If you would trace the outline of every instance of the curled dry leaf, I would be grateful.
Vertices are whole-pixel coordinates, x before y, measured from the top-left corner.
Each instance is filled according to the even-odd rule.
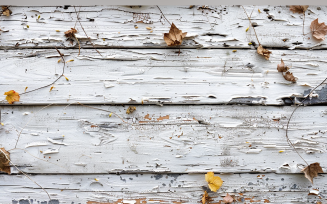
[[[271,53],[272,52],[268,50],[263,48],[261,44],[257,49],[257,53],[265,57],[266,60],[270,60],[269,59]]]
[[[223,202],[226,203],[232,203],[234,201],[233,197],[232,197],[227,193],[228,194],[224,197]]]
[[[4,148],[0,148],[1,149],[0,154],[0,171],[6,172],[6,173],[10,174],[11,172],[9,162],[10,156],[9,152],[7,152]]]
[[[285,72],[285,74],[283,74],[284,79],[288,81],[295,82],[296,82],[297,78],[293,76],[294,75],[290,72],[289,71]]]
[[[285,65],[282,59],[281,58],[281,63],[277,65],[277,68],[278,72],[286,72],[289,68],[286,66]]]
[[[313,21],[312,22],[310,26],[311,32],[312,30],[313,37],[319,40],[324,40],[325,38],[326,33],[327,35],[327,25],[326,27],[325,23],[318,23],[318,18]]]
[[[66,37],[76,38],[75,37],[75,33],[77,33],[77,30],[75,28],[71,28],[71,30],[69,30],[64,33]]]
[[[293,5],[291,6],[290,7],[290,11],[292,11],[294,13],[304,13],[307,9],[309,6],[310,5]]]
[[[129,106],[127,110],[126,111],[127,114],[133,113],[136,109],[136,107],[134,106]]]
[[[213,172],[209,172],[205,175],[205,179],[208,183],[208,185],[211,191],[217,192],[217,190],[221,187],[223,183],[222,179],[218,176],[214,176],[214,173]]]
[[[207,191],[204,191],[204,193],[202,197],[202,204],[208,204],[211,200],[212,202],[212,200],[208,194]]]
[[[173,22],[172,24],[169,33],[164,33],[164,39],[167,45],[170,46],[174,46],[181,45],[183,40],[186,36],[187,32],[184,33],[175,26]]]
[[[318,176],[318,173],[324,173],[320,165],[320,163],[316,162],[317,163],[313,163],[301,170],[305,175],[305,176],[313,185],[313,178]]]
[[[13,104],[13,102],[18,101],[19,101],[20,98],[19,93],[13,90],[11,90],[9,91],[4,93],[4,95],[8,95],[6,96],[6,100],[7,100],[9,104]]]
[[[6,16],[10,16],[12,13],[12,11],[6,6],[2,6],[2,14]]]

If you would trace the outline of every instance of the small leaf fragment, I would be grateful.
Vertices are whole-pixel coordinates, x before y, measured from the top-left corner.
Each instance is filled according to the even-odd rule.
[[[247,33],[249,29],[249,26],[246,30]]]
[[[26,86],[24,91],[25,93],[28,88],[29,87],[27,87]]]
[[[270,60],[269,59],[271,53],[272,52],[266,49],[265,50],[261,44],[257,49],[257,53],[265,57],[266,60]]]
[[[11,90],[9,91],[4,93],[4,95],[8,95],[6,96],[6,100],[7,100],[9,104],[13,104],[13,102],[18,101],[19,101],[20,98],[19,93],[13,90]]]
[[[258,12],[261,13],[260,9],[258,9]]]
[[[297,78],[292,75],[294,74],[288,71],[286,72],[284,73],[286,74],[283,74],[284,79],[288,81],[295,82],[296,82]]]
[[[77,31],[75,28],[70,28],[72,29],[67,31],[63,34],[67,37],[70,38],[75,38],[75,33],[76,35]]]
[[[146,27],[147,30],[152,30],[152,28],[150,27]]]
[[[280,150],[279,153],[283,153],[284,151],[285,150]]]
[[[232,203],[234,201],[233,197],[232,197],[227,193],[228,194],[224,197],[223,202],[226,203]]]
[[[60,30],[56,30],[56,32],[60,32]]]
[[[62,75],[65,77],[66,81],[70,81],[69,80],[66,76]]]
[[[8,174],[12,173],[11,172],[9,163],[10,161],[10,153],[5,150],[5,148],[0,148],[1,149],[0,154],[0,171],[5,172]]]
[[[58,63],[62,60],[61,57],[58,61]]]
[[[70,59],[72,60],[68,60],[66,63],[74,61],[74,59]]]
[[[2,126],[4,126],[4,123],[1,123]]]
[[[181,45],[184,38],[186,37],[187,33],[188,32],[182,33],[182,30],[180,30],[176,27],[174,23],[172,23],[169,33],[164,33],[164,39],[167,45],[170,46],[174,46]]]
[[[27,28],[29,28],[29,25],[26,25]]]
[[[110,118],[112,115],[112,113],[110,113],[109,116]]]
[[[96,178],[93,180],[98,181],[100,181]]]
[[[37,19],[39,20],[40,19],[40,15],[39,14]]]
[[[237,52],[237,50],[233,50],[232,52]]]
[[[317,163],[313,163],[301,170],[305,175],[305,176],[313,185],[313,178],[318,176],[318,173],[324,173],[320,165],[320,163],[316,162]]]
[[[207,191],[204,191],[204,193],[202,197],[202,204],[209,204],[210,200],[211,202],[212,200],[208,194]]]
[[[213,172],[209,172],[205,175],[205,179],[208,183],[208,185],[211,191],[217,192],[217,190],[221,187],[223,183],[222,179],[218,176],[214,176],[214,173]]]
[[[49,93],[50,92],[53,90],[54,86],[51,86]]]
[[[136,107],[134,106],[129,106],[127,110],[126,111],[127,114],[133,113],[136,109]]]
[[[318,23],[318,18],[311,22],[310,28],[312,32],[313,37],[319,40],[324,40],[325,38],[326,33],[327,35],[327,27],[324,22],[322,23]]]
[[[281,63],[277,65],[277,68],[278,72],[286,72],[289,68],[286,66],[285,65],[282,59],[281,58]]]
[[[12,11],[6,6],[2,6],[2,14],[6,16],[10,16],[12,13]]]
[[[248,42],[248,45],[252,45],[251,41],[249,44]]]

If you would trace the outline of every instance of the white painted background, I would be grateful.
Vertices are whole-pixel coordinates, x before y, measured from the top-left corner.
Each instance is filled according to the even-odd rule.
[[[288,6],[244,6],[248,13],[252,12],[252,21],[258,24],[256,29],[260,42],[273,52],[268,61],[256,53],[257,42],[252,27],[246,32],[249,22],[242,8],[238,6],[183,6],[160,6],[168,19],[184,32],[188,32],[178,57],[178,48],[166,47],[162,34],[169,31],[169,24],[165,22],[156,6],[113,6],[77,7],[83,27],[103,57],[96,52],[77,23],[76,27],[82,50],[78,57],[78,44],[67,41],[64,32],[75,26],[76,18],[74,7],[10,7],[13,13],[10,17],[0,16],[0,92],[14,90],[20,93],[49,84],[61,74],[62,67],[55,46],[65,55],[67,63],[65,74],[69,81],[61,78],[50,93],[48,88],[22,95],[20,101],[8,106],[7,101],[1,101],[0,146],[10,150],[12,161],[38,183],[47,190],[52,198],[51,202],[44,191],[12,167],[12,175],[0,174],[0,203],[84,203],[93,204],[126,203],[200,203],[203,191],[208,190],[204,175],[207,171],[213,171],[221,177],[224,183],[217,193],[209,192],[215,203],[221,203],[226,193],[233,194],[239,203],[327,203],[325,173],[314,179],[314,186],[300,172],[305,164],[289,146],[285,137],[286,123],[295,106],[289,106],[294,97],[301,98],[327,77],[325,42],[313,39],[309,28],[311,21],[319,17],[319,22],[327,22],[327,6],[310,6],[305,17],[305,36],[302,35],[302,15],[290,12]],[[309,163],[319,162],[326,171],[326,106],[326,92],[323,84],[308,103],[318,105],[299,108],[290,122],[289,136],[299,152]],[[286,81],[276,69],[281,58],[290,66],[293,73],[298,79],[297,84]],[[133,22],[133,13],[147,13],[151,17],[149,21],[142,23]],[[129,105],[136,105],[136,111],[129,115],[125,113]],[[79,105],[77,101],[106,111],[102,111]],[[314,189],[319,189],[319,196],[307,195]],[[21,134],[17,149],[13,149],[21,130]],[[152,27],[152,33],[146,27]]]

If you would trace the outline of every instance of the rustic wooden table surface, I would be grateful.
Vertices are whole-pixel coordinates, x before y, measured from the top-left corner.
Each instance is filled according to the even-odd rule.
[[[300,171],[306,164],[288,144],[285,135],[287,122],[295,107],[293,102],[301,100],[327,77],[327,41],[314,40],[310,30],[310,23],[317,18],[322,22],[327,22],[327,6],[310,6],[306,12],[303,32],[303,15],[291,12],[287,6],[244,6],[254,24],[260,43],[272,52],[269,61],[256,53],[258,45],[253,28],[246,30],[250,25],[242,6],[188,6],[160,6],[165,16],[187,35],[180,47],[167,47],[162,35],[169,32],[170,27],[156,6],[110,6],[76,7],[77,13],[73,6],[43,7],[10,7],[12,15],[0,17],[0,93],[12,90],[22,93],[50,84],[62,74],[63,64],[55,47],[63,54],[66,62],[64,77],[58,80],[51,91],[49,87],[21,95],[20,101],[10,105],[2,98],[1,104],[0,146],[9,151],[12,162],[40,186],[28,179],[11,164],[11,175],[0,173],[0,203],[31,204],[85,203],[89,204],[200,203],[205,189],[213,199],[212,203],[221,203],[227,193],[235,197],[235,203],[327,203],[327,180],[322,173],[311,183]],[[327,93],[324,83],[305,104],[295,112],[289,125],[289,137],[302,157],[309,163],[319,162],[325,171],[327,166],[326,139]],[[217,192],[210,191],[204,176],[210,171],[214,172],[225,182]],[[298,79],[296,83],[286,81],[276,68],[281,59],[290,66],[291,71]],[[77,32],[76,37],[81,46],[80,55],[77,40],[68,40],[63,33],[76,25]],[[125,114],[128,106],[135,106],[136,110],[130,114]],[[90,40],[77,21],[76,13]],[[43,188],[51,195],[51,202],[46,193]]]

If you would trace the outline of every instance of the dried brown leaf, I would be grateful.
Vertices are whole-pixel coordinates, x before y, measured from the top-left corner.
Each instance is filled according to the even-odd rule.
[[[226,203],[232,203],[234,201],[233,197],[232,197],[227,193],[228,194],[224,197],[223,202]]]
[[[164,33],[164,39],[167,45],[170,46],[174,46],[181,45],[183,40],[186,36],[187,32],[184,33],[175,26],[173,22],[172,24],[169,33]]]
[[[134,106],[129,106],[126,112],[128,114],[133,113],[136,109],[136,107]]]
[[[288,69],[287,65],[286,67],[285,65],[282,59],[281,58],[281,63],[277,65],[277,68],[278,72],[286,72]]]
[[[272,52],[268,50],[263,48],[261,44],[257,49],[257,53],[265,57],[266,60],[270,60],[269,59],[271,53]]]
[[[71,30],[69,30],[64,33],[66,37],[76,38],[75,37],[75,33],[77,33],[77,30],[75,28],[71,28]]]
[[[286,74],[283,74],[284,79],[288,81],[295,82],[296,82],[297,78],[292,75],[294,74],[288,71],[286,72],[284,73]]]
[[[318,18],[313,21],[312,22],[310,26],[310,28],[312,32],[313,36],[314,37],[319,40],[324,40],[325,38],[326,33],[327,35],[327,25],[326,27],[325,23],[320,23],[319,25],[318,20]]]
[[[2,6],[2,14],[6,16],[10,16],[12,13],[12,11],[6,6]]]
[[[9,162],[10,156],[9,152],[6,151],[5,148],[0,148],[1,149],[0,154],[0,171],[6,172],[6,173],[10,174],[11,172]]]
[[[304,13],[307,9],[309,6],[310,5],[293,5],[291,6],[290,7],[290,11],[292,11],[294,13]]]
[[[207,191],[204,191],[204,193],[202,197],[202,204],[206,204],[210,202],[211,200],[212,202],[212,200],[208,194]]]
[[[320,165],[320,163],[316,162],[317,163],[313,163],[301,170],[305,175],[305,176],[313,185],[313,178],[318,176],[318,173],[324,173]]]

